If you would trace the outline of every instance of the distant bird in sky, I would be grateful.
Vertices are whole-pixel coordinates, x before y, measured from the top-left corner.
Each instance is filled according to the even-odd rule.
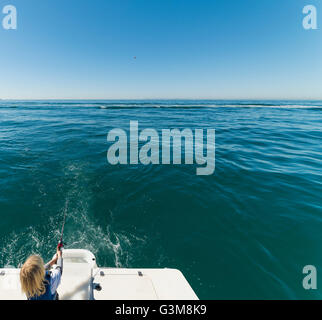
[[[136,56],[132,57],[136,60]]]

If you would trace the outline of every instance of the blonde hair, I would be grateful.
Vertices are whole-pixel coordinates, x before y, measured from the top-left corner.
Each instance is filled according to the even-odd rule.
[[[44,295],[43,294],[47,291],[44,283],[45,277],[45,269],[43,260],[40,256],[36,255],[31,255],[26,261],[22,267],[20,271],[20,279],[22,291],[26,294],[27,298]]]

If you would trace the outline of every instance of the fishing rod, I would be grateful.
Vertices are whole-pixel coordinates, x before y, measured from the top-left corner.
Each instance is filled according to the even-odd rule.
[[[67,210],[65,209],[63,221],[61,232],[61,237],[58,243],[58,247],[57,245],[58,250],[61,250],[63,247],[64,246],[63,241],[64,228],[66,219]]]

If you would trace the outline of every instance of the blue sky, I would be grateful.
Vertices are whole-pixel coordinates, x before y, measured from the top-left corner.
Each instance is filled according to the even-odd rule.
[[[322,99],[322,1],[316,0],[106,0],[0,0],[1,13],[4,5],[11,4],[16,6],[18,13],[18,29],[8,31],[0,27],[0,98],[23,99],[162,99],[170,98],[203,99]],[[303,7],[309,4],[315,5],[318,11],[318,30],[306,30],[302,27]],[[5,15],[0,14],[1,21]]]

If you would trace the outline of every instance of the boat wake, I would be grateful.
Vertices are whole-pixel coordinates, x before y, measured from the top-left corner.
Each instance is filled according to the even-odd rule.
[[[90,250],[97,258],[99,264],[111,267],[127,267],[131,264],[132,253],[135,247],[140,246],[145,243],[145,239],[140,238],[121,230],[115,231],[113,224],[113,213],[110,211],[111,220],[106,227],[101,226],[95,219],[93,210],[89,207],[93,196],[87,186],[85,174],[83,175],[84,166],[71,164],[65,167],[64,171],[72,183],[69,187],[69,191],[66,193],[65,202],[58,215],[48,217],[46,222],[35,226],[30,226],[22,230],[12,232],[9,236],[1,240],[0,253],[0,266],[5,267],[12,266],[17,267],[21,266],[28,256],[32,254],[38,254],[42,256],[45,261],[50,260],[55,251],[60,235],[62,221],[66,211],[66,221],[64,237],[65,248],[72,249],[80,248]]]

